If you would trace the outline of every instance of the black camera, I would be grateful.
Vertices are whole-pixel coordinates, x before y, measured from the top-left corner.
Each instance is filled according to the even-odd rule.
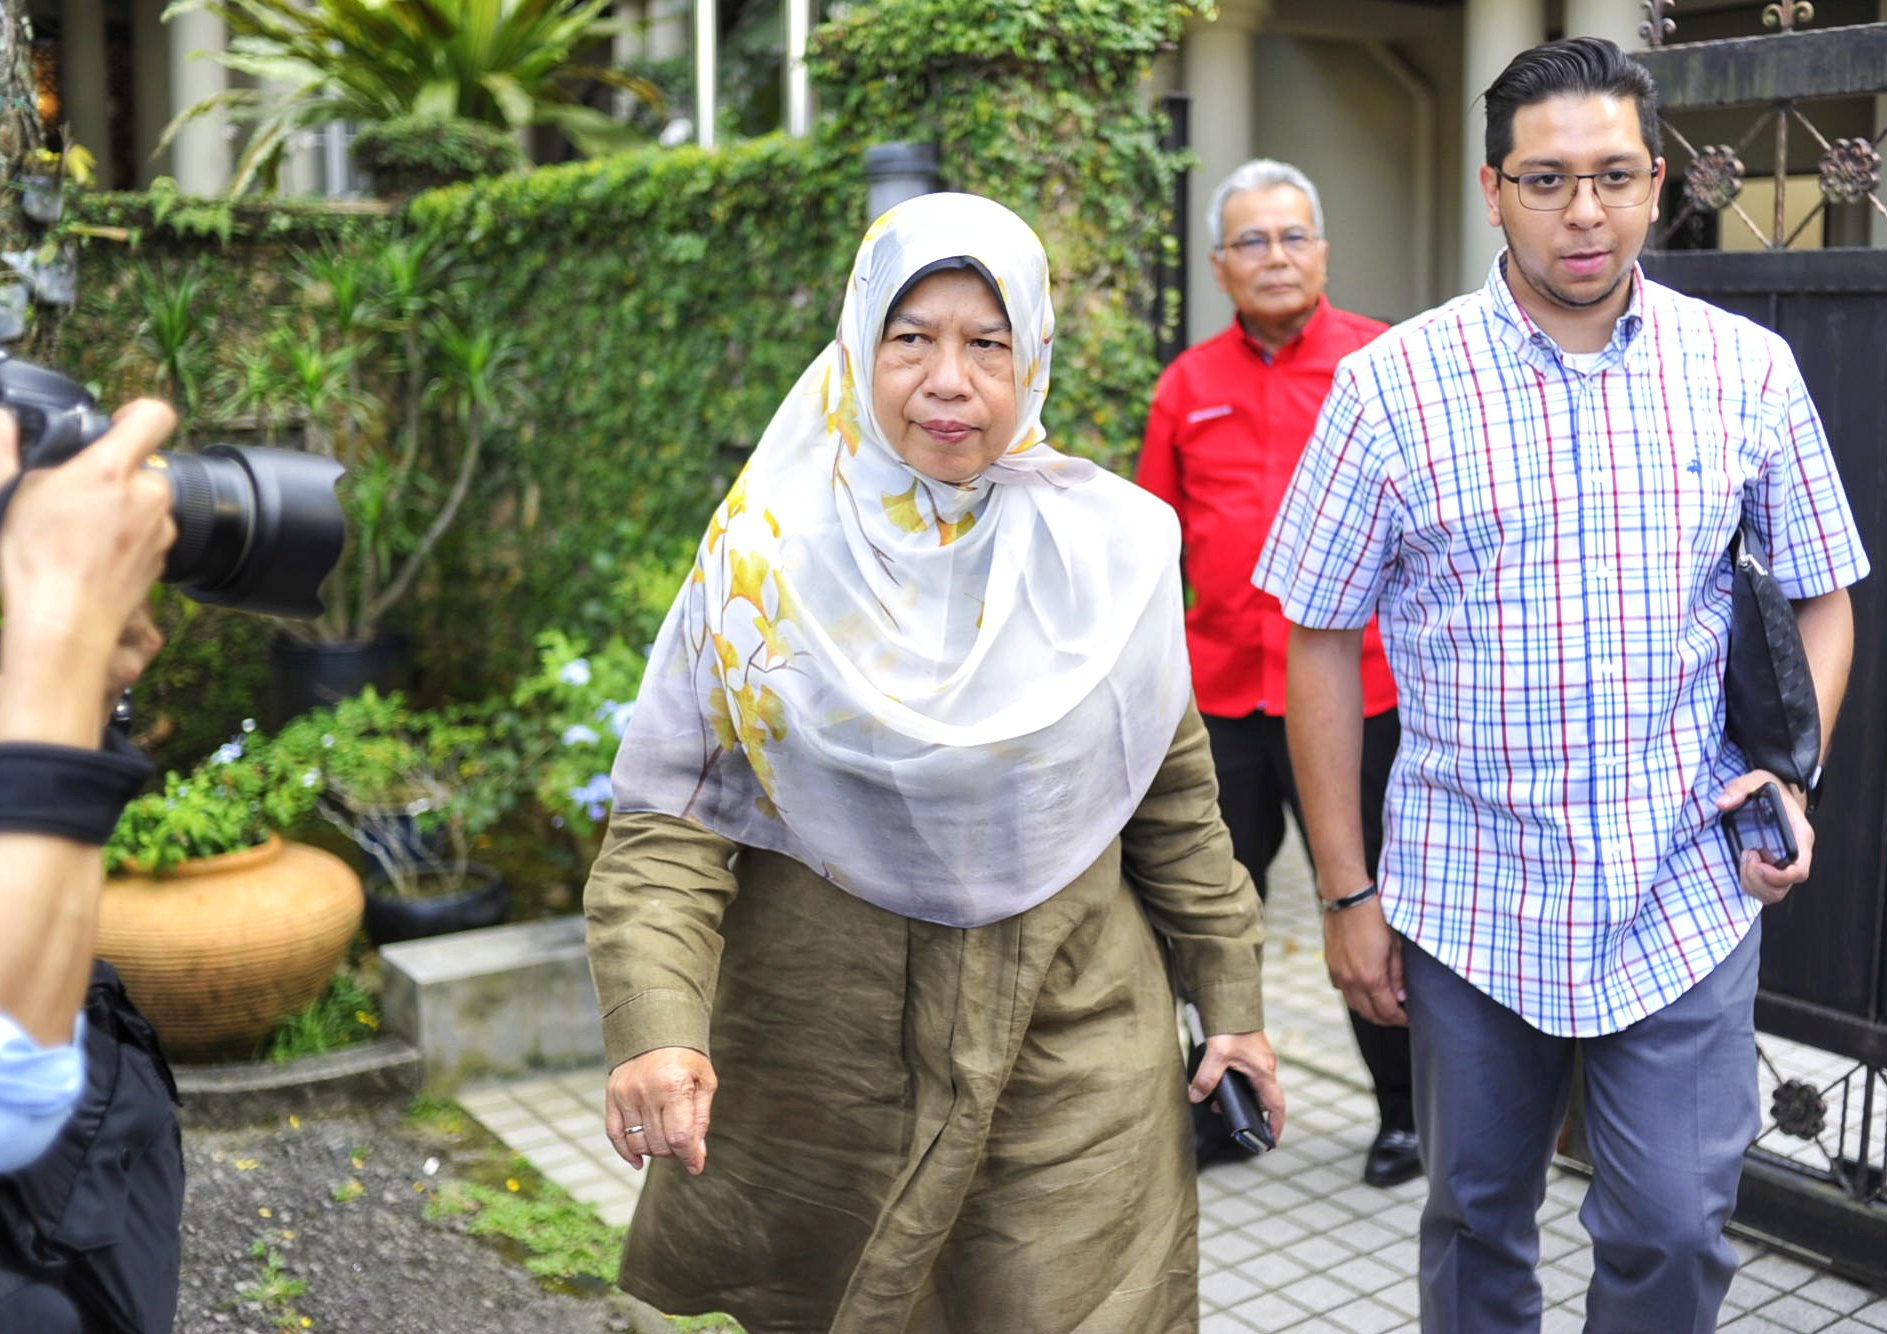
[[[160,576],[199,602],[285,617],[312,618],[322,613],[319,588],[341,553],[346,529],[334,486],[344,469],[330,458],[274,448],[214,445],[196,454],[158,452],[146,465],[162,470],[171,487],[171,512],[179,533]],[[18,421],[22,470],[55,466],[74,456],[106,431],[111,422],[81,386],[55,371],[0,355],[0,404]]]

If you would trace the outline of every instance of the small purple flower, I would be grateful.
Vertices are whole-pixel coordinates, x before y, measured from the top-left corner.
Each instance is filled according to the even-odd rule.
[[[565,665],[559,672],[559,680],[566,685],[581,686],[589,684],[591,677],[590,667],[587,659],[578,658]]]
[[[620,704],[611,701],[597,713],[600,720],[606,720],[610,732],[619,739],[625,735],[636,706],[634,699]]]
[[[595,730],[584,724],[576,724],[567,728],[562,735],[562,744],[567,747],[580,744],[592,744],[598,741],[599,737]]]
[[[592,803],[585,807],[588,818],[593,821],[601,821],[607,813],[607,807],[601,803]]]
[[[240,737],[228,742],[219,747],[210,757],[209,762],[214,765],[222,765],[232,763],[241,758],[244,753],[244,748]]]
[[[599,773],[592,777],[585,785],[569,789],[568,794],[572,802],[589,806],[600,806],[605,808],[613,798],[613,787],[609,773]]]

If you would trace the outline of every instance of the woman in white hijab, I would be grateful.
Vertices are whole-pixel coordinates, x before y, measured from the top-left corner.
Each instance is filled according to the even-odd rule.
[[[1280,1130],[1284,1104],[1260,1021],[1260,906],[1219,819],[1207,740],[1188,693],[1175,516],[1129,483],[1047,446],[1042,423],[1054,329],[1045,252],[1024,222],[991,200],[944,193],[907,202],[878,219],[861,244],[834,341],[801,376],[716,515],[661,633],[614,771],[615,815],[586,893],[590,948],[611,1067],[605,1132],[631,1166],[658,1159],[625,1247],[623,1287],[668,1312],[730,1311],[751,1331],[1117,1331],[1144,1334],[1196,1328],[1196,1210],[1190,1120],[1165,958],[1169,955],[1211,1034],[1194,1099],[1230,1064],[1251,1076]]]

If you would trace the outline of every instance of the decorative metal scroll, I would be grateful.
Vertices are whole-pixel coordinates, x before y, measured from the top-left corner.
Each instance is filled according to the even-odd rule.
[[[1802,105],[1814,99],[1887,93],[1887,22],[1808,32],[1815,10],[1808,0],[1777,0],[1763,8],[1764,25],[1777,30],[1772,35],[1675,45],[1666,44],[1675,33],[1674,0],[1640,0],[1646,18],[1639,31],[1651,48],[1640,55],[1660,85],[1662,113],[1710,107],[1764,107],[1737,143],[1694,146],[1666,115],[1661,117],[1665,132],[1689,154],[1680,205],[1662,229],[1666,241],[1696,214],[1732,216],[1769,250],[1785,250],[1832,205],[1865,204],[1887,218],[1887,203],[1881,198],[1881,145],[1887,141],[1887,125],[1867,137],[1826,138]],[[1808,134],[1821,150],[1817,174],[1819,196],[1812,210],[1791,228],[1786,215],[1789,149],[1791,131]],[[1775,193],[1772,217],[1758,221],[1739,202],[1745,177],[1744,153],[1765,131],[1773,136]]]
[[[1765,1039],[1758,1043],[1763,1086],[1769,1094],[1763,1128],[1755,1143],[1755,1152],[1829,1183],[1857,1205],[1887,1205],[1887,1071],[1862,1063],[1850,1063],[1783,1040]]]

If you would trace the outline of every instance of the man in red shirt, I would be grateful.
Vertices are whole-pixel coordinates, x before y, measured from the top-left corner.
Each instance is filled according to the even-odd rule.
[[[1282,844],[1287,807],[1303,830],[1284,732],[1286,625],[1276,599],[1251,583],[1258,557],[1341,358],[1368,343],[1388,326],[1332,307],[1325,298],[1328,250],[1316,188],[1297,168],[1262,159],[1238,168],[1216,189],[1209,212],[1214,275],[1237,309],[1231,328],[1180,355],[1163,373],[1154,395],[1136,481],[1175,507],[1182,527],[1184,572],[1192,597],[1186,629],[1197,700],[1210,734],[1223,812],[1238,856],[1265,894],[1265,870]],[[1351,1012],[1352,1027],[1375,1085],[1382,1123],[1365,1161],[1364,1181],[1386,1187],[1420,1174],[1414,1128],[1407,1028],[1378,1026]],[[1382,843],[1382,800],[1398,739],[1395,689],[1373,621],[1365,633],[1361,671],[1366,713],[1361,821],[1372,868]]]

